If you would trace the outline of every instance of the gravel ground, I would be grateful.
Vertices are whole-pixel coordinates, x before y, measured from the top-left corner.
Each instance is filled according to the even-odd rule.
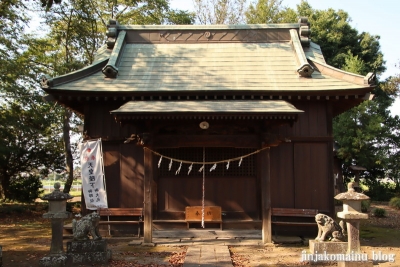
[[[51,238],[51,227],[48,220],[42,218],[43,210],[13,213],[0,213],[0,244],[3,249],[3,267],[38,267],[39,260],[49,253]],[[400,212],[387,206],[387,203],[372,203],[370,211],[370,218],[361,224],[361,237],[362,252],[372,257],[372,253],[393,254],[399,257],[395,262],[378,263],[380,267],[389,267],[400,266]],[[187,247],[183,246],[177,247],[160,246],[152,247],[128,246],[129,238],[127,239],[109,239],[109,248],[113,253],[113,260],[105,266],[134,266],[138,267],[149,266],[159,267],[164,266],[183,266]],[[233,266],[237,267],[268,266],[303,266],[309,263],[300,261],[302,251],[308,249],[308,245],[285,245],[271,244],[267,246],[233,246],[229,247],[231,254]],[[384,218],[378,218],[372,215],[375,208],[384,208],[388,215]],[[336,263],[325,263],[317,266],[336,266]],[[88,265],[92,266],[102,266],[100,265]]]

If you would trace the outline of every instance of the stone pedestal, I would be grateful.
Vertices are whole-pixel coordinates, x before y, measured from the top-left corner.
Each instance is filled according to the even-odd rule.
[[[106,240],[86,240],[84,241],[73,241],[67,242],[67,253],[66,253],[68,260],[68,266],[75,266],[78,264],[95,264],[93,263],[103,264],[107,263],[111,259],[112,255],[112,251],[107,249],[107,244]]]
[[[67,259],[66,255],[50,255],[44,257],[39,260],[39,265],[42,267],[63,267],[68,266],[67,263]]]
[[[348,245],[347,242],[330,242],[320,241],[310,240],[309,243],[309,249],[311,254],[320,254],[325,252],[328,254],[345,254],[347,250]]]

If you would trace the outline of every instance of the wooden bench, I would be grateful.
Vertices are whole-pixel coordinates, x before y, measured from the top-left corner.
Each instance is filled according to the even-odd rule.
[[[101,217],[107,217],[107,220],[100,220],[99,224],[101,225],[105,225],[126,224],[137,224],[138,226],[138,237],[140,237],[140,224],[143,223],[143,208],[106,208],[102,209],[99,209],[98,212]],[[114,217],[133,217],[137,219],[135,220],[115,220]]]
[[[271,214],[272,218],[272,222],[270,223],[277,225],[284,225],[305,226],[315,226],[316,224],[315,219],[313,222],[293,221],[287,221],[280,219],[283,217],[309,217],[309,218],[313,217],[313,218],[318,214],[318,210],[314,209],[303,209],[281,208],[272,208],[272,212]]]
[[[314,209],[303,209],[283,208],[272,208],[271,212],[272,220],[271,219],[271,224],[275,225],[292,226],[316,226],[317,224],[314,218],[313,222],[309,221],[308,222],[302,221],[287,221],[282,218],[286,217],[311,218],[318,214],[318,210]],[[275,236],[277,236],[277,230],[274,231]]]
[[[217,206],[205,206],[204,209],[204,223],[218,223],[220,224],[220,228],[222,231],[222,214],[221,207]],[[187,224],[187,229],[189,229],[190,225],[190,223],[197,223],[202,222],[202,206],[189,206],[185,208],[185,220]]]

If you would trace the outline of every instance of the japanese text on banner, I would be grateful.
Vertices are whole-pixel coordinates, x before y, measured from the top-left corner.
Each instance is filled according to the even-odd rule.
[[[94,210],[100,208],[108,208],[107,200],[107,196],[104,181],[103,162],[101,144],[101,140],[97,140],[95,141],[88,141],[82,144],[81,145],[81,165],[82,187],[87,209]]]

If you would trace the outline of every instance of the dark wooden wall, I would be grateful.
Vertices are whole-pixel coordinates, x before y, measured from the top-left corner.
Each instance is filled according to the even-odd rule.
[[[328,102],[320,101],[322,102],[294,102],[296,108],[303,110],[304,114],[300,115],[298,120],[292,127],[284,126],[279,128],[278,133],[286,137],[292,141],[271,148],[271,199],[273,207],[300,208],[314,208],[332,215],[333,211],[333,151],[332,126],[332,118]]]
[[[332,119],[329,102],[322,101],[306,102],[292,102],[299,109],[305,111],[292,127],[285,125],[277,128],[276,133],[291,140],[291,142],[283,143],[276,147],[271,147],[271,199],[272,207],[304,208],[315,208],[333,214],[333,187]],[[121,103],[114,103],[110,105],[99,103],[88,108],[85,115],[85,129],[88,135],[95,137],[101,136],[107,141],[103,141],[103,147],[109,206],[114,207],[143,207],[143,148],[132,144],[124,144],[123,140],[136,130],[132,125],[120,126],[108,112],[119,107]],[[224,211],[244,213],[251,217],[257,217],[260,206],[260,188],[259,177],[215,177],[209,176],[206,181],[206,205],[220,205]],[[171,175],[154,179],[155,191],[155,208],[162,216],[163,212],[183,211],[186,206],[193,205],[201,205],[201,177],[195,177],[188,179]]]
[[[256,177],[214,177],[208,175],[205,179],[205,205],[217,206],[221,206],[222,210],[227,214],[227,218],[246,218],[257,217],[258,214],[257,187]],[[172,177],[160,177],[158,184],[158,210],[162,219],[166,219],[174,213],[184,211],[186,206],[202,206],[202,177],[192,177],[188,178],[170,176]]]
[[[109,207],[143,207],[143,182],[144,172],[143,159],[144,157],[143,148],[132,144],[124,144],[108,142],[103,142],[104,166]]]

